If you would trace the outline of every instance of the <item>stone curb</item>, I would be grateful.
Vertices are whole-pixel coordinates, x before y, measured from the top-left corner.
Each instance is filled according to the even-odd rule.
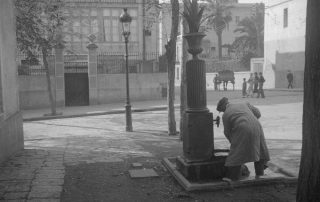
[[[279,91],[294,92],[304,92],[304,89],[290,89],[282,88],[284,89],[280,88],[278,89],[264,89],[264,91]]]
[[[267,164],[271,170],[275,171],[273,172],[278,172],[289,177],[297,178],[298,176],[295,174],[286,169],[275,164],[271,162],[268,162]]]
[[[297,182],[297,178],[288,176],[285,174],[281,177],[274,177],[266,178],[252,179],[244,180],[231,183],[230,183],[223,181],[202,182],[200,183],[190,181],[185,178],[176,168],[175,163],[170,162],[175,160],[174,156],[170,158],[166,158],[162,159],[162,163],[165,167],[170,173],[185,190],[189,192],[194,191],[203,191],[208,190],[213,191],[239,187],[247,187],[261,185],[269,185],[282,183],[289,184],[296,184]]]
[[[32,117],[30,118],[23,118],[23,121],[26,122],[36,121],[45,120],[59,119],[70,118],[82,117],[91,116],[103,115],[116,114],[121,114],[125,113],[125,110],[109,110],[111,111],[96,112],[90,113],[90,112],[78,114],[63,115],[51,116]],[[154,111],[158,111],[165,110],[168,108],[165,106],[161,106],[157,107],[143,108],[132,109],[132,112],[139,112]],[[175,108],[179,108],[181,106],[175,106]]]

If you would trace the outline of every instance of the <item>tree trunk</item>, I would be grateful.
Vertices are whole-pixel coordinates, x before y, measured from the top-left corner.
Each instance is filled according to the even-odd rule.
[[[218,57],[220,61],[222,58],[222,31],[217,31],[218,43]]]
[[[180,139],[182,140],[185,133],[186,127],[186,122],[185,111],[187,107],[187,94],[186,75],[186,63],[188,59],[188,53],[187,49],[188,47],[187,42],[182,36],[182,51],[181,70],[181,75],[180,80],[181,78],[180,89]],[[182,33],[185,34],[188,26],[186,21],[183,17],[182,19],[182,23],[183,29]]]
[[[146,21],[145,16],[145,0],[142,0],[142,17],[143,17],[142,19],[143,23],[142,21],[143,27],[143,37],[142,52],[143,66],[145,65],[146,55],[146,44],[145,25],[146,22],[144,21]]]
[[[53,95],[52,91],[50,75],[48,62],[47,60],[47,56],[48,54],[46,49],[42,49],[42,57],[44,65],[46,72],[47,87],[49,98],[51,111],[51,115],[56,115],[56,103],[54,97],[53,99]]]
[[[263,51],[262,47],[263,49],[262,44],[264,39],[262,37],[261,30],[262,30],[260,26],[262,26],[257,24],[259,23],[255,22],[254,22],[256,30],[257,36],[257,47],[256,49],[258,58],[259,57],[263,57]]]
[[[320,36],[320,26],[319,22],[320,14],[320,0],[308,0],[307,7],[306,34],[305,62],[304,81],[304,93],[303,116],[303,127],[302,134],[303,132],[302,151],[300,165],[296,200],[299,202],[310,201],[315,202],[320,200],[320,123],[320,49],[320,43],[318,43]]]
[[[174,85],[175,79],[175,70],[176,48],[176,43],[178,31],[179,17],[179,5],[178,0],[171,0],[172,14],[172,18],[171,31],[170,38],[169,42],[165,45],[166,51],[166,56],[168,63],[168,93],[167,97],[168,105],[168,134],[171,135],[176,135],[176,131],[175,112],[174,108],[175,92],[175,83]]]

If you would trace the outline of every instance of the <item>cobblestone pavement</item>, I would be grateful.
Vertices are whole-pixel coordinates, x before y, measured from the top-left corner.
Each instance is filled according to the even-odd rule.
[[[0,166],[0,201],[46,201],[55,202],[60,200],[60,194],[63,190],[65,166],[103,162],[126,162],[126,158],[137,157],[154,157],[160,154],[165,156],[168,151],[173,148],[178,151],[182,152],[182,144],[178,136],[167,136],[166,132],[167,124],[167,113],[163,111],[133,113],[133,122],[134,132],[130,133],[124,132],[125,119],[123,114],[118,114],[65,119],[59,119],[28,122],[24,123],[25,145],[25,150],[13,157]],[[259,105],[263,117],[261,118],[273,162],[277,164],[296,175],[298,171],[301,143],[302,103],[288,103],[290,104]],[[223,136],[223,127],[215,128],[215,148],[228,148],[228,143]],[[210,110],[214,111],[215,106],[208,105]],[[175,120],[179,120],[179,115],[177,111]]]

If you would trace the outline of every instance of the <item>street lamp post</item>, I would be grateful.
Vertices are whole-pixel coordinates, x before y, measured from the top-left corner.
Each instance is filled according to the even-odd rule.
[[[130,24],[132,20],[131,16],[128,14],[127,9],[128,8],[123,8],[124,12],[120,15],[120,21],[122,24],[122,33],[124,37],[125,41],[125,49],[126,69],[126,103],[125,107],[126,115],[126,131],[131,132],[132,132],[133,128],[132,127],[131,105],[130,103],[129,84],[129,80],[128,61],[128,40],[130,33]]]

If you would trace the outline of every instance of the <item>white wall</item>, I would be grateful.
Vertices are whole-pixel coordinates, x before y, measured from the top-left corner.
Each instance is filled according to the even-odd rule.
[[[247,81],[250,76],[250,72],[249,71],[247,72],[236,72],[234,73],[235,79],[235,90],[241,90],[242,88],[243,78],[246,78]],[[215,76],[218,73],[206,73],[206,89],[209,90],[214,90],[214,85],[213,80]],[[181,80],[176,78],[178,77],[176,75],[175,86],[177,87],[181,86],[180,85]],[[229,81],[228,85],[228,89],[233,89],[233,86]],[[220,89],[223,89],[222,85],[221,84]]]
[[[264,71],[268,72],[267,76],[273,77],[275,81],[275,86],[279,86],[276,82],[282,82],[275,78],[280,78],[278,74],[284,74],[289,69],[297,72],[299,75],[304,68],[304,58],[305,40],[306,18],[306,8],[307,0],[270,0],[265,2],[266,4],[264,42]],[[286,7],[288,10],[288,27],[283,27],[283,12]],[[303,83],[302,81],[298,81],[296,82]]]

